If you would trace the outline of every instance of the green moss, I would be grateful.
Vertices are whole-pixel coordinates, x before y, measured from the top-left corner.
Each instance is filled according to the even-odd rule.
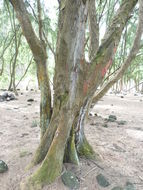
[[[88,142],[86,138],[84,137],[79,143],[77,147],[78,152],[80,157],[84,157],[88,159],[95,159],[95,153],[93,149],[89,143]]]
[[[68,142],[67,145],[66,150],[65,148],[64,162],[71,163],[78,165],[79,163],[79,161],[76,148],[75,143],[75,136],[74,129],[72,128],[70,137]]]
[[[27,178],[26,182],[21,184],[21,190],[41,190],[44,185],[46,185],[50,184],[55,181],[55,179],[61,175],[62,169],[62,165],[60,163],[56,163],[54,157],[51,161],[51,159],[44,160],[43,164],[41,166],[33,175],[28,178]]]

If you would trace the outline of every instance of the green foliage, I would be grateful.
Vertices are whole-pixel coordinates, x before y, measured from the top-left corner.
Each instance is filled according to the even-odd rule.
[[[0,44],[1,42],[0,51],[0,88],[8,88],[10,81],[15,54],[15,33],[18,41],[19,36],[21,35],[22,31],[18,22],[16,18],[16,16],[11,5],[10,5],[9,1],[3,1],[0,7]],[[15,77],[16,83],[15,81],[16,85],[24,74],[30,62],[32,55],[31,51],[24,36],[22,35],[21,41],[20,45],[18,49],[18,54],[16,60],[16,66],[15,70],[16,72]],[[47,7],[46,9],[43,1],[42,4],[42,14],[43,32],[44,32],[47,39],[54,51],[55,51],[56,44],[57,30],[57,26],[55,23],[55,19],[54,21],[50,19],[47,13],[48,12]],[[33,27],[38,37],[39,27],[37,20],[37,6],[35,2],[33,1],[25,1],[26,6],[29,13],[30,18],[32,22]],[[22,81],[25,81],[25,82],[21,84],[27,85],[26,81],[33,80],[36,82],[36,66],[33,59],[32,63],[28,69],[28,70]],[[54,73],[54,68],[55,64],[54,61],[54,57],[49,48],[47,44],[47,49],[48,59],[47,63],[48,67],[49,75],[51,79],[52,80]],[[15,30],[14,27],[14,22],[15,24]]]
[[[15,35],[18,41],[20,34],[21,36],[22,31],[14,13],[13,9],[8,0],[1,2],[0,9],[0,44],[1,42],[0,51],[0,88],[8,88],[10,81],[16,48],[15,45]],[[58,11],[57,7],[54,7],[55,12],[57,12],[54,19],[49,16],[51,9],[49,9],[44,0],[42,2],[41,0],[43,32],[43,39],[46,43],[47,47],[47,52],[48,58],[47,63],[50,80],[51,81],[53,80],[55,63],[55,59],[53,54],[48,44],[48,42],[55,53],[56,47],[58,24]],[[121,40],[116,53],[112,66],[109,70],[105,77],[114,72],[122,65],[130,51],[135,35],[137,28],[138,6],[137,5],[126,26],[122,35]],[[19,48],[18,49],[18,54],[16,59],[15,78],[15,83],[17,84],[23,75],[22,81],[26,81],[31,80],[36,81],[36,68],[35,64],[33,60],[26,74],[24,75],[25,72],[30,62],[32,55],[31,51],[26,41],[24,36],[22,36]],[[99,26],[100,40],[99,38],[100,44],[106,29],[108,28],[122,1],[112,0],[100,1],[102,0],[96,0],[96,7],[97,19]],[[143,46],[133,63],[129,68],[123,78],[123,82],[126,84],[133,79],[136,83],[140,83],[143,79],[143,68],[142,64],[143,58]],[[32,0],[26,1],[25,0],[25,4],[28,11],[30,19],[37,36],[39,36],[38,14],[37,9],[37,3]],[[85,55],[87,59],[88,57],[89,43],[87,43],[85,47]],[[86,35],[87,40],[89,36],[88,22],[87,24]],[[21,83],[25,85],[27,83]]]

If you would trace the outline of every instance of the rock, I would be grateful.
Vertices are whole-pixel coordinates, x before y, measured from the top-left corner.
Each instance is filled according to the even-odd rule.
[[[105,128],[108,128],[107,122],[106,124],[105,122],[102,126]]]
[[[109,115],[109,119],[112,119],[117,120],[117,119],[116,115]]]
[[[4,92],[3,94],[2,92],[2,97],[6,99],[8,96],[8,92]]]
[[[64,172],[64,173],[61,177],[62,180],[64,184],[65,185],[69,187],[69,189],[79,189],[80,185],[80,184],[75,174],[69,171],[68,171]]]
[[[12,94],[9,94],[10,101],[11,100],[15,100],[16,99],[14,95],[15,94],[10,93]]]
[[[8,97],[7,96],[6,101],[10,101],[10,97]]]
[[[16,99],[13,93],[8,94],[10,93],[7,92],[5,92],[0,96],[0,100],[1,102],[4,101],[16,100]]]
[[[0,160],[0,173],[3,173],[7,171],[8,170],[8,166],[7,165],[4,161]]]
[[[115,187],[110,190],[123,190],[123,188],[118,186]]]
[[[118,118],[114,115],[109,115],[108,119],[105,121],[111,122],[115,122],[117,119]]]
[[[100,186],[105,187],[109,186],[110,184],[105,177],[101,174],[100,174],[96,176],[97,181]]]
[[[124,96],[121,96],[121,98],[124,98]]]
[[[26,101],[28,102],[33,102],[35,100],[31,98]]]
[[[126,182],[126,185],[124,190],[135,190],[135,189],[134,185],[130,182]]]
[[[117,121],[118,125],[125,125],[127,122],[123,120],[119,121]]]
[[[108,118],[107,121],[110,122],[115,122],[116,120],[112,118]]]

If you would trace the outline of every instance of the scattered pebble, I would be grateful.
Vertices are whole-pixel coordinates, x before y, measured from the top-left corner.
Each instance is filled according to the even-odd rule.
[[[33,102],[35,100],[31,98],[26,101],[28,102]]]

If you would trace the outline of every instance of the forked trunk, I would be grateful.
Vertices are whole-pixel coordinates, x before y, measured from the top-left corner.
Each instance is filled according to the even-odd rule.
[[[38,79],[41,92],[41,123],[42,129],[41,142],[33,158],[31,165],[32,166],[42,162],[41,166],[39,168],[33,175],[28,178],[26,183],[21,187],[25,190],[33,190],[31,189],[41,190],[43,185],[54,181],[61,174],[63,161],[70,162],[78,164],[79,162],[78,156],[83,156],[87,158],[93,158],[95,155],[84,134],[84,121],[87,114],[87,111],[93,98],[98,86],[100,85],[107,71],[111,65],[122,34],[122,32],[137,1],[138,0],[124,0],[119,9],[114,17],[110,27],[106,32],[103,40],[99,48],[94,52],[92,51],[91,55],[92,59],[90,64],[86,63],[83,58],[84,53],[85,31],[87,16],[88,1],[82,0],[77,1],[73,0],[60,0],[60,11],[59,18],[57,46],[55,60],[56,61],[54,81],[54,96],[53,109],[51,114],[51,96],[49,82],[46,67],[46,54],[45,47],[40,40],[36,37],[31,25],[30,21],[27,17],[27,13],[22,0],[10,0],[18,14],[17,15],[27,40],[33,53],[37,66]],[[132,51],[133,55],[125,62],[125,67],[122,68],[124,72],[126,67],[135,55],[135,51]],[[117,79],[121,78],[122,70],[117,75]],[[113,84],[117,80],[113,80],[109,85]],[[26,13],[22,15],[21,11]],[[33,41],[36,44],[33,46]],[[97,96],[100,97],[102,93]]]

